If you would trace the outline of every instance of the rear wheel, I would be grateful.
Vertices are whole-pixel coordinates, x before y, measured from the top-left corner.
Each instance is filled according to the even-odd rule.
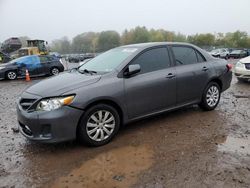
[[[221,89],[219,85],[215,82],[210,82],[207,86],[203,93],[202,98],[202,100],[200,104],[199,105],[202,109],[207,111],[214,110],[217,106],[220,100]]]
[[[51,72],[50,70],[51,75],[58,75],[60,71],[59,70],[57,67],[55,67],[51,68]]]
[[[17,77],[17,75],[15,71],[8,71],[6,74],[6,78],[10,80],[15,80]]]
[[[88,145],[93,146],[99,146],[107,144],[115,135],[118,131],[120,126],[120,118],[118,113],[115,108],[109,105],[103,104],[98,104],[88,109],[81,120],[77,131],[77,137],[79,141]]]

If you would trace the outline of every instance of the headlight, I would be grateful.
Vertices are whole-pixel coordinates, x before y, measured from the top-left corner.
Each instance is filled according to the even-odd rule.
[[[0,70],[5,69],[5,67],[0,67]]]
[[[245,65],[239,61],[239,62],[236,63],[236,67],[239,68],[245,68]]]
[[[41,100],[38,104],[36,108],[37,111],[50,111],[55,110],[62,107],[63,106],[68,105],[73,102],[74,96],[68,96],[66,97],[60,97],[45,99]]]

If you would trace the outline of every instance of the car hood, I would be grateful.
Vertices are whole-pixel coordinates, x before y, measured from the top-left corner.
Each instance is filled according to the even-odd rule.
[[[250,56],[240,59],[240,62],[243,63],[250,63]]]
[[[13,62],[10,62],[6,63],[0,64],[0,67],[10,67],[15,65]]]
[[[63,95],[64,93],[69,92],[73,90],[77,88],[83,87],[94,83],[100,80],[101,76],[99,75],[91,75],[83,74],[76,72],[66,72],[61,74],[39,82],[33,85],[26,90],[27,93],[38,95],[42,97],[50,97]]]

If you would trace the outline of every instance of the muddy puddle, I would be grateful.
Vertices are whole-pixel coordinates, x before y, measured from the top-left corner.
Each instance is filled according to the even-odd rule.
[[[250,157],[250,137],[237,138],[235,137],[229,136],[225,139],[227,140],[223,143],[218,145],[218,151],[225,152],[223,153],[228,153],[242,155],[249,155]]]
[[[83,187],[100,188],[98,187],[107,188],[115,187],[120,188],[125,187],[129,187],[137,182],[137,177],[142,171],[146,170],[152,166],[153,162],[153,153],[152,149],[148,146],[141,146],[137,147],[131,146],[127,146],[121,148],[102,153],[98,155],[94,158],[90,160],[83,162],[79,168],[73,170],[66,176],[60,178],[54,182],[51,186],[52,188],[71,187],[77,188]]]

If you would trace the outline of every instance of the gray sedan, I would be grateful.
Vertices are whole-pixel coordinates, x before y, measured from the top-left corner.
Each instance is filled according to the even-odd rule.
[[[198,104],[203,110],[211,110],[215,109],[219,102],[221,93],[230,87],[232,76],[231,70],[232,66],[222,59],[216,59],[201,49],[193,45],[184,43],[167,43],[149,43],[129,45],[112,49],[94,58],[78,68],[40,82],[30,87],[22,93],[18,101],[17,106],[18,122],[21,133],[30,140],[34,140],[42,142],[57,142],[76,139],[88,145],[97,146],[103,145],[109,142],[116,134],[122,125],[143,118],[189,105]]]

